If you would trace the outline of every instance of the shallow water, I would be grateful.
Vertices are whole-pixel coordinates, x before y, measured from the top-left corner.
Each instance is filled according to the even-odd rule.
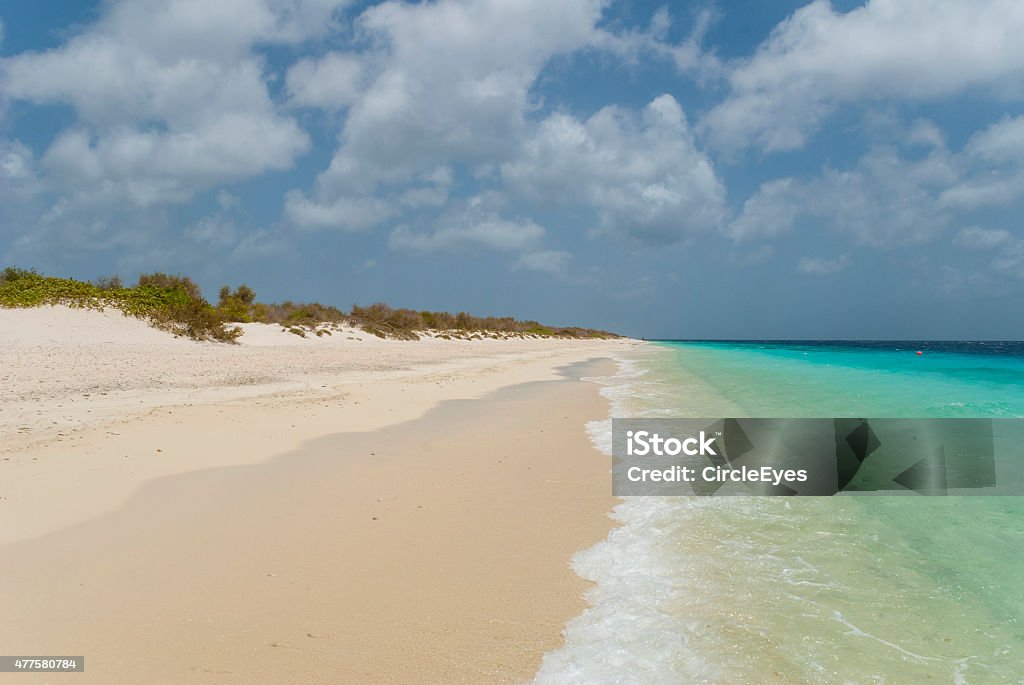
[[[594,606],[567,626],[565,648],[546,655],[536,683],[991,683],[1024,683],[1024,497],[629,498],[615,510],[623,524],[603,543],[576,556],[577,572],[598,583],[588,598]],[[1024,345],[1000,343],[664,343],[635,354],[615,377],[601,379],[616,416],[748,416],[993,417],[1024,416]],[[596,422],[588,428],[597,445],[608,449],[610,422]]]

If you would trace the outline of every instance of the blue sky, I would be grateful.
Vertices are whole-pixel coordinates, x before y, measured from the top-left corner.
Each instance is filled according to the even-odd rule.
[[[655,337],[798,338],[1024,338],[1024,234],[1020,226],[1024,179],[1024,4],[1013,0],[874,0],[870,2],[773,2],[659,3],[587,0],[444,0],[420,3],[325,0],[111,0],[97,3],[0,1],[0,262],[84,278],[158,270],[191,274],[212,297],[220,285],[248,282],[264,300],[318,300],[343,306],[382,300],[398,306],[513,315]]]

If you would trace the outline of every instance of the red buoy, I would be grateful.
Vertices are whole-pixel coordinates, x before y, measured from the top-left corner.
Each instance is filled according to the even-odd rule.
[[[916,355],[917,354],[919,356],[923,355],[923,352],[921,351],[917,351]]]

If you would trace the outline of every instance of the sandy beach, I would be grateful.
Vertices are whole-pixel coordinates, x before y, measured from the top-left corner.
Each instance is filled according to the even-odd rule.
[[[582,610],[585,585],[568,567],[573,553],[602,539],[611,526],[608,461],[589,444],[583,425],[609,412],[597,385],[579,378],[614,373],[612,357],[637,345],[632,341],[510,340],[382,340],[352,328],[303,339],[268,325],[249,325],[238,346],[180,340],[119,314],[52,308],[0,311],[0,377],[6,389],[0,403],[0,582],[5,619],[0,634],[6,653],[85,655],[87,666],[76,682],[214,682],[511,683],[529,681],[544,652],[558,646],[563,624]]]

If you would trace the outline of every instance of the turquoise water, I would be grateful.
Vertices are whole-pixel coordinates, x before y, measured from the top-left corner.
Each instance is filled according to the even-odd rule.
[[[1024,345],[1012,343],[699,343],[670,342],[661,344],[669,353],[649,360],[651,372],[670,384],[688,375],[701,379],[738,406],[746,415],[797,417],[869,416],[874,417],[993,417],[1024,416]],[[672,403],[689,411],[703,409],[696,398],[679,394]],[[686,380],[676,385],[685,388]]]
[[[1024,497],[898,497],[809,498],[630,498],[615,511],[622,524],[604,543],[576,557],[576,571],[598,583],[588,598],[594,606],[567,627],[565,647],[546,656],[537,683],[1024,683]],[[602,379],[616,416],[925,417],[1024,417],[1024,345],[951,343],[670,343],[652,345],[630,356],[618,377]],[[606,423],[590,427],[599,445],[606,439]]]

